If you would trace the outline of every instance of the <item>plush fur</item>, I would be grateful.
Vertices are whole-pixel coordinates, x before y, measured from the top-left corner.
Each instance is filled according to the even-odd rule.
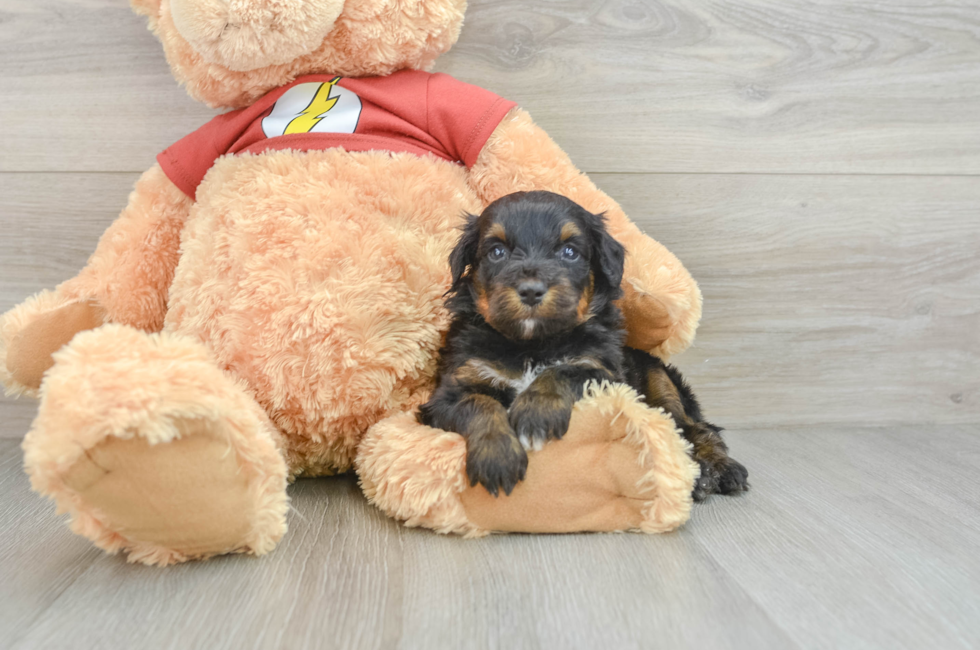
[[[120,217],[109,227],[84,269],[52,291],[43,292],[0,317],[0,376],[9,392],[39,395],[39,415],[25,441],[26,467],[37,488],[73,514],[75,529],[106,549],[126,548],[132,559],[159,564],[231,551],[268,552],[283,531],[284,477],[330,474],[351,469],[366,430],[384,418],[414,409],[428,398],[436,368],[436,354],[450,320],[441,302],[451,278],[445,263],[463,212],[478,212],[501,195],[520,189],[551,189],[567,195],[593,212],[607,212],[611,233],[630,249],[623,282],[628,335],[636,346],[665,355],[683,350],[693,338],[702,303],[697,285],[675,257],[637,229],[521,109],[514,109],[498,126],[470,170],[430,156],[378,152],[284,151],[221,158],[190,200],[156,166],[141,177]],[[456,41],[465,5],[464,0],[374,0],[331,2],[264,0],[133,0],[163,45],[175,76],[192,95],[215,107],[239,107],[303,74],[378,75],[404,68],[424,68]],[[639,466],[657,474],[658,488],[694,478],[670,444],[666,417],[658,425],[635,425],[659,441],[657,454],[635,457],[645,446],[598,445],[586,435],[540,467],[552,493],[576,495],[571,501],[515,502],[512,509],[485,503],[466,513],[469,521],[510,530],[539,529],[523,512],[552,522],[551,528],[646,529],[631,502],[636,481],[597,483],[571,470],[585,454],[630,478]],[[193,521],[202,504],[233,502],[262,514],[255,527],[229,521],[219,532]],[[130,483],[112,490],[112,478],[89,483],[90,459],[85,452],[110,459]],[[683,503],[658,496],[657,503],[672,503],[650,530],[686,519]],[[155,523],[141,518],[158,504],[162,492],[180,495]],[[196,437],[229,445],[235,456],[212,458],[213,443],[193,443]],[[600,523],[585,516],[598,491],[603,493]],[[188,466],[213,479],[189,483],[183,473]],[[103,387],[99,399],[83,399],[85,386]],[[371,485],[385,485],[388,478],[372,474]],[[71,449],[52,465],[45,459]],[[365,468],[394,467],[383,463],[364,463]]]
[[[436,354],[449,321],[440,301],[450,279],[445,262],[457,235],[458,215],[480,205],[465,184],[465,169],[448,162],[404,154],[351,153],[336,149],[298,154],[284,152],[226,157],[216,164],[199,190],[195,216],[185,227],[183,252],[170,290],[165,329],[202,340],[212,350],[219,365],[241,377],[284,434],[284,448],[292,475],[316,476],[349,470],[363,431],[383,417],[420,403],[434,373]]]

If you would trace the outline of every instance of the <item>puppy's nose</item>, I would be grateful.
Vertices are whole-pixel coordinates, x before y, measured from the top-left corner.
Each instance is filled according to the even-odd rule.
[[[547,286],[539,280],[535,279],[521,281],[517,287],[517,292],[524,304],[531,306],[538,304],[547,291]]]

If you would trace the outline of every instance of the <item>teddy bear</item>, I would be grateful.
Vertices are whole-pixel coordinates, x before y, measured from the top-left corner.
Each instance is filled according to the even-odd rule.
[[[71,528],[108,552],[126,551],[129,561],[160,565],[230,553],[267,554],[285,534],[289,481],[356,470],[366,497],[404,524],[473,537],[495,532],[668,531],[687,521],[698,468],[668,415],[644,406],[625,385],[594,385],[577,405],[566,437],[530,454],[527,475],[510,496],[495,497],[466,480],[463,438],[419,424],[412,413],[428,396],[448,318],[442,302],[450,280],[447,260],[465,216],[517,190],[551,189],[606,217],[612,234],[628,249],[621,302],[630,345],[666,358],[690,345],[702,310],[698,286],[676,257],[637,228],[614,201],[593,184],[522,108],[494,93],[427,70],[458,40],[466,0],[131,0],[161,43],[174,76],[193,97],[225,112],[158,155],[78,276],[28,299],[0,318],[0,375],[9,392],[39,397],[38,414],[22,444],[31,485],[71,515]]]

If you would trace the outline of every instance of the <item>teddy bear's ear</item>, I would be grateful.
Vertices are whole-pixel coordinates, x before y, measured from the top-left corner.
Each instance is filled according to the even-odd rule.
[[[475,264],[481,236],[478,215],[466,214],[467,221],[462,230],[462,235],[449,257],[452,279],[451,292],[457,291],[464,277],[467,268]]]

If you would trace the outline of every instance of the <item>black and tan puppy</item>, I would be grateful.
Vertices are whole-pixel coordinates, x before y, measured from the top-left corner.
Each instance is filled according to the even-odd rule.
[[[548,440],[561,439],[568,427],[572,409],[589,380],[625,381],[642,395],[647,404],[667,411],[693,446],[692,455],[701,465],[701,475],[693,494],[699,501],[712,492],[735,493],[747,489],[747,470],[728,456],[719,428],[704,421],[695,397],[676,369],[646,353],[624,347],[625,334],[622,315],[614,301],[620,298],[625,249],[607,233],[603,219],[560,195],[542,191],[514,193],[496,200],[479,216],[471,216],[459,243],[450,256],[452,280],[447,305],[454,317],[440,359],[438,385],[430,400],[420,408],[419,420],[424,424],[462,434],[467,442],[467,472],[472,484],[481,483],[495,496],[501,489],[508,494],[525,476],[528,449],[538,449]]]

